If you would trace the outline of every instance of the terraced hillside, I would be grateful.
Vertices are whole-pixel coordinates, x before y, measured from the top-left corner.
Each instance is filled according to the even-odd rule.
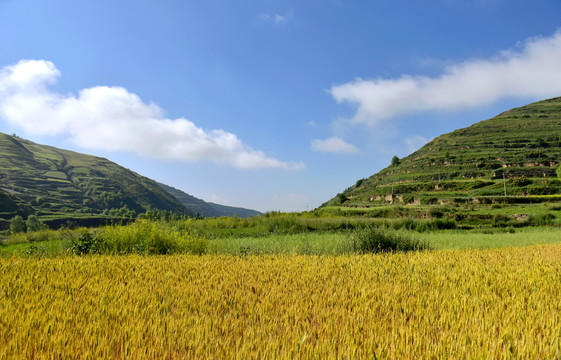
[[[369,178],[360,180],[324,205],[367,206],[386,203],[415,205],[441,203],[490,202],[517,203],[561,200],[560,162],[561,158],[561,96],[507,111],[495,117],[438,137],[410,155],[400,160],[395,157],[391,165]]]
[[[27,215],[33,213],[45,216],[58,216],[66,214],[99,214],[110,209],[120,209],[124,207],[137,212],[143,212],[149,209],[160,209],[183,213],[189,212],[179,201],[160,187],[155,181],[139,175],[106,159],[37,144],[21,138],[0,133],[0,218],[8,219],[16,214]]]

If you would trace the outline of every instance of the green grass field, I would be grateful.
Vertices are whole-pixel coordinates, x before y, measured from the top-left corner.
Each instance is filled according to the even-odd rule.
[[[103,228],[56,231],[49,230],[31,234],[19,234],[0,238],[0,256],[49,256],[73,253],[72,248],[83,234],[93,234],[93,241],[96,241],[96,236],[104,238],[104,252],[115,253],[179,253],[183,252],[217,254],[311,254],[318,255],[327,254],[336,255],[353,253],[352,239],[365,223],[363,219],[348,219],[349,223],[339,222],[330,222],[331,226],[349,227],[349,229],[321,230],[300,229],[293,222],[285,221],[284,228],[277,222],[265,222],[250,228],[251,221],[241,220],[236,232],[230,228],[239,220],[225,219],[221,222],[215,220],[207,222],[184,221],[175,223],[153,222],[141,222],[124,226],[107,226]],[[425,242],[434,250],[467,249],[483,249],[557,243],[561,242],[561,228],[554,226],[516,228],[499,228],[472,230],[453,229],[421,232],[404,228],[396,229],[381,227],[387,231]],[[275,232],[266,231],[275,228]],[[322,227],[328,227],[326,222]],[[87,246],[97,246],[93,243]],[[223,226],[220,232],[219,226]]]

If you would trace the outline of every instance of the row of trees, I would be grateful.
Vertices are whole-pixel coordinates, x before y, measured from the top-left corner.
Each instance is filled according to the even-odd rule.
[[[30,232],[38,231],[46,229],[48,227],[44,223],[40,221],[36,215],[29,215],[26,221],[23,220],[22,216],[17,215],[10,220],[10,233],[20,233],[25,231]]]

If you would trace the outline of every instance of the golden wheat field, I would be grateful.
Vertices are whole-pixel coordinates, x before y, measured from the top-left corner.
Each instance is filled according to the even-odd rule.
[[[551,359],[559,356],[561,328],[561,244],[480,251],[446,251],[380,255],[316,256],[281,255],[261,256],[176,255],[143,257],[138,255],[38,258],[0,258],[0,359],[102,359],[106,358],[153,359],[208,358],[212,359],[383,358],[514,358]]]

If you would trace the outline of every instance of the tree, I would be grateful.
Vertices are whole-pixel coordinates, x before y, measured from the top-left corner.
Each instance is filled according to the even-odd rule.
[[[28,233],[29,232],[39,231],[45,229],[46,225],[40,221],[36,215],[30,215],[27,220],[26,223]]]
[[[341,193],[337,195],[337,196],[339,200],[340,204],[342,204],[348,200],[347,196],[345,194]]]
[[[19,215],[14,216],[10,221],[10,232],[13,233],[17,233],[24,232],[25,230],[25,224],[23,218]]]
[[[400,160],[399,157],[395,156],[394,155],[391,161],[391,165],[394,166],[398,165],[400,164]]]

